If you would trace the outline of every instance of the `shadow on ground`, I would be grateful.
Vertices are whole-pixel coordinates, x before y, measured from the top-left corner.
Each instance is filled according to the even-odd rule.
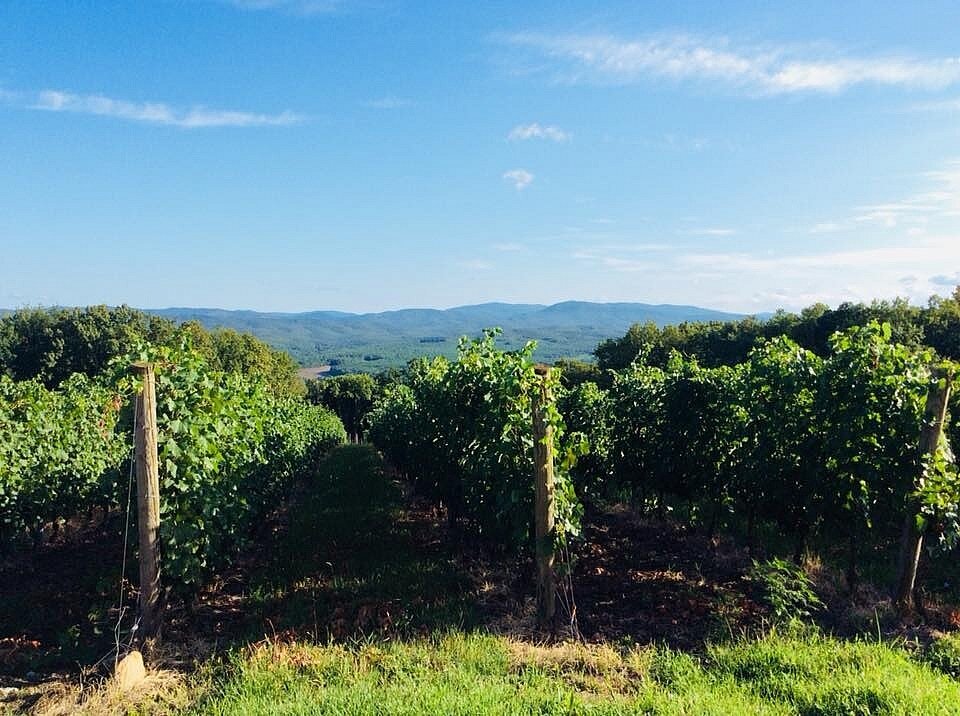
[[[295,633],[299,639],[325,640],[378,632],[411,635],[445,627],[469,627],[476,618],[471,606],[472,581],[458,566],[450,544],[441,538],[442,528],[430,510],[404,500],[401,486],[389,478],[379,455],[370,446],[354,445],[339,448],[323,462],[316,476],[305,482],[294,496],[287,509],[273,517],[271,528],[255,550],[203,591],[191,613],[180,613],[167,631],[174,638],[202,637],[237,642]]]
[[[497,632],[540,639],[544,634],[535,630],[533,566],[529,558],[490,554],[462,533],[449,529],[437,511],[403,493],[405,487],[389,476],[378,453],[368,445],[339,447],[322,462],[315,475],[305,476],[286,505],[263,522],[250,547],[232,567],[216,575],[190,604],[171,602],[164,627],[164,641],[182,647],[188,660],[265,639],[345,640],[376,635],[408,637],[445,629],[481,626]],[[743,574],[750,560],[730,542],[715,542],[670,523],[641,520],[631,510],[616,508],[588,512],[583,541],[576,546],[573,579],[579,628],[587,641],[655,642],[696,649],[712,638],[736,631],[756,619],[759,607],[747,597]],[[121,548],[122,525],[111,523],[76,543],[45,549],[34,560],[31,577],[18,583],[7,574],[0,586],[0,641],[11,649],[6,661],[0,651],[0,673],[65,670],[91,664],[112,648]],[[131,562],[127,575],[135,578],[136,568]]]
[[[372,447],[355,445],[338,448],[322,462],[316,474],[304,477],[288,504],[268,517],[255,536],[251,545],[230,568],[217,574],[190,604],[170,599],[163,630],[164,641],[185,645],[199,654],[293,632],[301,639],[327,640],[381,632],[413,634],[447,626],[469,626],[473,620],[470,578],[457,568],[451,545],[441,538],[442,528],[430,510],[404,500],[401,486],[387,476],[381,458]],[[100,524],[85,527],[78,535],[14,554],[0,562],[0,674],[35,677],[90,666],[113,650],[122,559],[123,516],[114,514]],[[130,554],[126,572],[128,582],[136,582],[137,565]]]

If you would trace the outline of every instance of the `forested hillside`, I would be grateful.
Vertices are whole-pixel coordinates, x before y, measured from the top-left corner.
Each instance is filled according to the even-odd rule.
[[[589,357],[598,341],[624,331],[633,323],[647,321],[662,325],[691,321],[725,320],[738,315],[688,306],[654,305],[638,303],[597,303],[570,301],[553,305],[493,303],[447,309],[409,309],[363,314],[323,311],[295,314],[265,313],[208,309],[174,308],[149,312],[178,321],[196,321],[209,328],[223,327],[252,333],[269,344],[288,352],[302,365],[332,364],[336,372],[376,372],[405,365],[410,359],[423,355],[455,356],[458,339],[463,335],[478,336],[486,328],[497,326],[503,330],[501,341],[507,348],[520,348],[529,340],[538,340],[538,359],[550,362],[564,356]]]

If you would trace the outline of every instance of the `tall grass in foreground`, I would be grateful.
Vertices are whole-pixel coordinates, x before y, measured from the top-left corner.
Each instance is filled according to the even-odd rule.
[[[212,676],[188,711],[212,714],[627,714],[924,714],[960,714],[960,682],[910,658],[905,651],[885,644],[841,641],[813,634],[771,634],[758,640],[714,646],[700,657],[650,646],[623,651],[607,646],[569,644],[545,648],[489,635],[454,633],[414,642],[370,643],[353,646],[268,645],[238,656],[217,676]]]

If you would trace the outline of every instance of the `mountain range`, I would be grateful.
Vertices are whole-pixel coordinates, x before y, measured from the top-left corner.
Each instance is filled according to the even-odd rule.
[[[600,340],[623,335],[633,323],[651,321],[660,326],[685,322],[738,320],[743,315],[690,306],[568,301],[551,305],[531,304],[489,303],[444,309],[407,309],[361,314],[332,311],[317,311],[301,313],[267,313],[254,311],[195,308],[145,309],[150,313],[179,321],[194,320],[209,328],[223,327],[252,333],[269,344],[287,351],[304,366],[331,365],[335,371],[375,371],[401,366],[414,357],[424,355],[455,355],[458,337],[479,335],[484,328],[500,327],[504,331],[498,343],[506,349],[518,348],[531,339],[538,340],[537,359],[548,363],[562,357],[589,358]]]

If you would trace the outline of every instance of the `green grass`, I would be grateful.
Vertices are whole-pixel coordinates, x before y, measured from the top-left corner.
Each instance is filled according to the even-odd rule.
[[[916,661],[899,648],[869,642],[843,642],[816,635],[769,635],[762,639],[712,647],[702,657],[651,647],[621,651],[605,646],[563,645],[545,648],[479,633],[451,632],[443,636],[405,642],[371,642],[352,645],[267,645],[237,654],[215,674],[211,672],[187,712],[210,714],[336,714],[340,715],[493,714],[801,714],[805,716],[852,714],[917,715],[960,714],[960,683]]]

